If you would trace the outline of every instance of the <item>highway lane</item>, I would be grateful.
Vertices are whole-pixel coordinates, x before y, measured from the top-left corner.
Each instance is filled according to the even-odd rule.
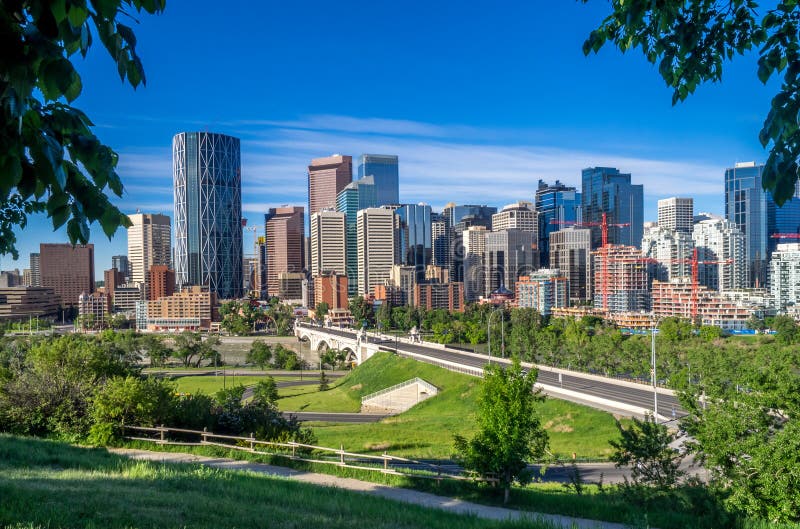
[[[563,374],[559,383],[558,373],[543,367],[539,371],[539,382],[548,385],[646,409],[652,409],[654,401],[652,389],[632,387],[615,383],[613,381],[605,382],[576,374]],[[396,342],[392,339],[379,339],[369,335],[368,342],[378,344],[383,349],[393,351],[397,348],[398,355],[408,352],[438,360],[442,360],[462,365],[481,369],[491,360],[487,357],[467,354],[455,349],[441,349],[420,344],[412,344]],[[686,415],[675,396],[658,393],[658,415],[669,418],[679,418]],[[325,328],[324,332],[353,339],[356,332],[345,329]]]

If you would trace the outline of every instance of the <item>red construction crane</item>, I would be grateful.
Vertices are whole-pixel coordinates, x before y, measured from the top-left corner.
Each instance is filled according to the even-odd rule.
[[[590,221],[586,222],[551,220],[550,223],[560,225],[571,225],[581,227],[601,227],[601,237],[602,245],[600,251],[603,257],[601,274],[602,280],[602,293],[603,309],[608,310],[608,286],[609,282],[608,271],[608,259],[607,255],[608,249],[608,227],[625,227],[630,226],[630,223],[613,223],[609,224],[607,218],[607,213],[603,212],[600,222]]]
[[[771,235],[771,238],[776,239],[800,239],[800,233],[778,233]]]

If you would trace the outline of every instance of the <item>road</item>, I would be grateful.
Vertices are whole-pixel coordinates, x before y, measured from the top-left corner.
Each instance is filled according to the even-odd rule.
[[[622,385],[611,381],[607,382],[577,375],[563,373],[560,383],[558,373],[541,366],[538,377],[539,383],[617,402],[646,409],[653,409],[653,390]],[[419,344],[397,343],[392,339],[382,340],[369,335],[368,342],[377,344],[384,350],[396,352],[401,355],[408,352],[434,359],[451,362],[466,366],[482,369],[490,360],[488,356],[468,354],[452,348],[440,349]],[[658,394],[658,414],[664,417],[671,418],[679,418],[686,415],[675,396]],[[352,339],[357,332],[345,329],[325,328],[324,332]]]
[[[299,421],[306,422],[312,421],[317,422],[361,423],[368,423],[377,422],[390,415],[384,414],[341,413],[302,412],[287,411],[282,413],[286,416],[292,415],[297,417]]]

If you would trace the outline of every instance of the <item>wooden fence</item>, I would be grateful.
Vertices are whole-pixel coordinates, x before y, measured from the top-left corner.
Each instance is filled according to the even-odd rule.
[[[124,426],[124,431],[139,432],[139,435],[123,435],[124,439],[156,443],[160,445],[191,446],[216,446],[261,455],[282,457],[296,461],[337,466],[336,467],[378,472],[386,474],[441,481],[443,479],[489,482],[494,483],[499,480],[490,477],[484,478],[460,469],[456,470],[433,463],[404,458],[387,454],[378,455],[362,454],[347,452],[342,447],[338,449],[292,442],[283,443],[258,440],[252,434],[248,437],[216,434],[204,428],[203,431],[160,426],[154,427]],[[183,438],[196,438],[197,440],[175,440],[170,437],[171,432]]]

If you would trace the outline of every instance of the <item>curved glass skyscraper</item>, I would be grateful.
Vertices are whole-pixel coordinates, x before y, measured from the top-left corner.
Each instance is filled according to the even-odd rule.
[[[182,132],[173,137],[173,166],[175,239],[174,262],[177,285],[205,285],[221,299],[242,298],[243,290],[240,140],[227,135],[204,132]]]

